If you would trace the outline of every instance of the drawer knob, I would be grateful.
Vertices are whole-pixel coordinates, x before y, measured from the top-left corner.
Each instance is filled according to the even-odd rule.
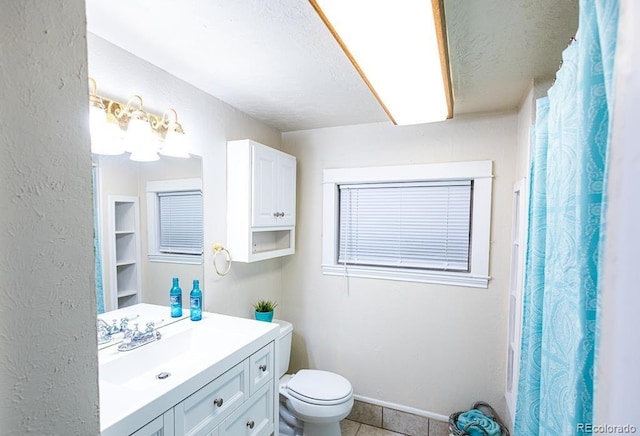
[[[215,398],[213,402],[215,406],[220,407],[223,405],[223,398]]]
[[[254,421],[248,421],[246,425],[249,429],[253,429],[254,425],[255,425]]]
[[[262,372],[266,372],[267,368],[268,367],[264,364],[262,365],[260,365],[259,368]]]

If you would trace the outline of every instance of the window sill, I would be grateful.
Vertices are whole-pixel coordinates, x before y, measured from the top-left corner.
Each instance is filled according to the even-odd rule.
[[[148,257],[149,261],[152,262],[171,263],[182,264],[201,265],[203,262],[202,255],[173,254],[157,253],[149,254]]]
[[[393,268],[384,268],[357,266],[349,266],[346,270],[347,277],[354,277],[403,281],[458,286],[480,288],[487,288],[490,277],[482,276],[473,276],[469,273],[462,273],[438,271],[423,271]],[[322,265],[323,274],[328,275],[344,276],[345,274],[345,267],[341,265]]]

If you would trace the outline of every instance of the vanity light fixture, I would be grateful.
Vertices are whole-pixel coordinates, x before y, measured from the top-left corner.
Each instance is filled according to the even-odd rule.
[[[168,109],[163,115],[161,121],[166,127],[166,132],[164,138],[160,140],[164,143],[163,144],[159,151],[162,155],[181,158],[189,158],[189,154],[187,153],[187,149],[184,132],[182,127],[178,122],[178,117],[176,111],[173,109]],[[166,116],[170,113],[174,114],[172,121]]]
[[[188,158],[189,155],[184,137],[185,133],[182,127],[178,122],[177,112],[173,109],[168,109],[161,117],[144,111],[142,98],[137,95],[132,96],[126,104],[97,95],[97,87],[94,79],[89,78],[90,90],[90,121],[92,148],[92,153],[104,155],[117,155],[129,151],[131,160],[143,162],[154,161],[159,159],[158,153],[168,156]],[[173,113],[173,117],[168,116]]]
[[[124,153],[124,149],[121,139],[121,132],[116,117],[108,111],[101,97],[97,96],[97,88],[96,83],[93,79],[89,78],[90,90],[90,119],[91,147],[92,153],[104,155],[118,155]]]
[[[370,1],[366,0],[309,0],[311,4],[334,37],[392,122],[397,125],[404,125],[441,121],[453,117],[453,101],[449,68],[443,0]]]

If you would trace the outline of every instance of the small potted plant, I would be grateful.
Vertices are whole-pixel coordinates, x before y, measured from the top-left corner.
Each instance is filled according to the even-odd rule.
[[[275,308],[279,304],[270,300],[258,300],[253,306],[255,310],[255,319],[260,321],[271,322],[273,318],[273,313]]]

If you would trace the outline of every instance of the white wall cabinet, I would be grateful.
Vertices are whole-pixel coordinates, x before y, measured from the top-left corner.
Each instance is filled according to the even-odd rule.
[[[112,309],[117,309],[142,302],[141,282],[140,239],[139,205],[137,197],[127,196],[108,196],[109,216],[109,227],[110,259],[108,267],[110,276],[110,292]]]
[[[248,139],[247,140],[229,141],[227,145],[227,244],[234,261],[251,262],[292,254],[295,250],[296,174],[296,158],[280,151]]]
[[[296,158],[271,148],[254,143],[251,147],[252,155],[252,227],[267,227],[290,226],[295,225],[296,166]]]
[[[131,436],[233,436],[241,435],[252,436],[266,436],[277,433],[277,411],[275,407],[277,396],[276,388],[278,381],[274,376],[276,372],[274,366],[275,343],[271,342],[264,347],[243,360],[212,381],[193,393],[170,409],[135,432]]]

